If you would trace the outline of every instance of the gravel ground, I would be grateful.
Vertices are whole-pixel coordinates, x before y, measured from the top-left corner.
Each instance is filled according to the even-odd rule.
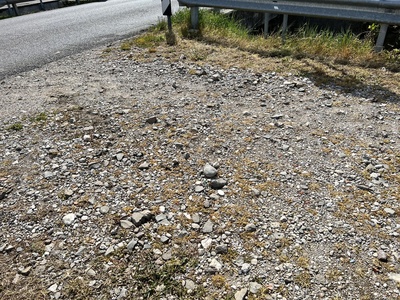
[[[315,79],[279,73],[195,63],[183,54],[174,60],[146,50],[119,51],[110,49],[95,49],[1,81],[0,156],[0,299],[400,299],[399,200],[400,191],[399,94],[391,93],[378,97],[382,90],[367,85],[348,91],[332,83],[317,85]]]

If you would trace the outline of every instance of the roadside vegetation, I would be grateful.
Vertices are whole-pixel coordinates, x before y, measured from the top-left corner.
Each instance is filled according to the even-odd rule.
[[[121,44],[121,50],[129,51],[133,46],[148,49],[148,55],[133,58],[140,60],[151,59],[152,55],[160,55],[176,61],[183,57],[191,60],[200,65],[205,64],[215,64],[225,68],[237,67],[242,68],[249,68],[257,72],[279,72],[290,73],[311,78],[318,84],[336,85],[346,90],[352,90],[361,86],[376,87],[395,94],[400,93],[399,81],[400,61],[400,49],[384,50],[378,53],[373,50],[380,25],[373,24],[362,34],[356,34],[349,30],[341,32],[334,32],[328,29],[321,29],[307,24],[287,32],[283,41],[280,30],[275,31],[265,38],[262,34],[255,34],[231,15],[223,14],[209,10],[200,10],[198,30],[192,30],[190,23],[190,9],[179,10],[172,18],[176,44],[168,46],[168,30],[166,21],[162,21],[145,33],[131,40],[127,40]],[[373,95],[378,99],[387,97],[384,92]]]

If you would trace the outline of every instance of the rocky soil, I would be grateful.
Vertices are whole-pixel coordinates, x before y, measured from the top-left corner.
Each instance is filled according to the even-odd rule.
[[[315,79],[279,72],[245,69],[195,62],[182,53],[174,61],[162,55],[139,49],[123,52],[115,45],[107,49],[95,49],[1,81],[0,154],[0,299],[400,299],[399,199],[400,191],[400,94],[367,85],[348,90],[329,82],[324,85],[317,84]]]

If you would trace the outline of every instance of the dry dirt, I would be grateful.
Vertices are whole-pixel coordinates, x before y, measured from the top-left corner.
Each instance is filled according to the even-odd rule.
[[[399,74],[380,69],[367,69],[331,63],[287,58],[264,58],[235,49],[185,40],[172,47],[163,45],[149,50],[134,47],[129,51],[121,51],[119,43],[66,58],[37,69],[1,80],[0,156],[0,299],[400,299],[399,201],[400,189],[400,106]]]

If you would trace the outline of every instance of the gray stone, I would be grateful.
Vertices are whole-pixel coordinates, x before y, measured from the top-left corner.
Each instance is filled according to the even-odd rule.
[[[149,169],[150,165],[148,164],[150,163],[144,162],[141,164],[140,164],[138,168],[141,170],[144,170]]]
[[[388,260],[387,254],[382,250],[380,250],[377,252],[377,256],[378,260],[382,261],[383,262],[387,262]]]
[[[259,293],[258,292],[262,287],[262,285],[256,282],[250,282],[249,285],[249,289],[250,293],[255,294]]]
[[[189,279],[185,280],[185,287],[188,291],[192,291],[196,289],[197,286],[195,285],[197,284],[193,283],[195,282]]]
[[[105,253],[105,256],[107,256],[113,253],[114,252],[116,248],[112,245],[108,247]]]
[[[53,177],[54,175],[52,172],[48,171],[47,170],[44,174],[44,178],[47,179],[49,179]]]
[[[204,233],[208,233],[212,232],[213,228],[213,224],[214,225],[212,221],[209,219],[204,225],[202,229],[203,234]]]
[[[211,180],[210,185],[211,188],[214,189],[220,189],[224,187],[227,183],[227,181],[221,178],[215,180]]]
[[[18,269],[18,273],[25,276],[28,276],[32,268],[32,266],[27,266],[29,267],[21,267]]]
[[[248,289],[246,288],[244,288],[236,292],[234,296],[235,298],[235,300],[244,300],[248,292]]]
[[[63,218],[63,223],[66,225],[70,225],[75,221],[76,217],[77,216],[73,213],[68,213],[70,214],[66,214]]]
[[[135,247],[137,245],[138,241],[135,237],[134,239],[133,239],[128,243],[127,248],[129,251],[132,251]]]
[[[146,123],[150,124],[154,124],[158,122],[158,120],[156,116],[151,116],[153,117],[148,117],[150,118],[146,119]]]
[[[386,207],[385,209],[384,207],[384,210],[386,213],[390,215],[394,215],[396,213],[395,210],[394,210],[391,208]]]
[[[248,274],[250,271],[250,267],[252,266],[248,263],[243,263],[243,265],[241,267],[241,273],[244,274]]]
[[[251,223],[247,224],[245,227],[245,231],[250,232],[255,232],[257,228],[255,224]]]
[[[212,268],[217,269],[215,270],[219,271],[221,270],[223,266],[222,263],[221,263],[215,258],[214,257],[211,261],[209,266]]]
[[[109,206],[108,206],[104,205],[106,206],[101,206],[100,209],[100,213],[103,214],[107,214],[108,213],[110,209]]]
[[[221,245],[217,245],[215,248],[215,252],[218,254],[226,254],[228,251],[228,246],[225,244],[219,244]]]
[[[198,193],[202,192],[204,189],[204,187],[202,186],[196,185],[195,188],[195,192]]]
[[[193,219],[191,220],[195,223],[199,223],[200,221],[200,215],[198,213],[194,213],[191,218]]]
[[[132,227],[134,224],[131,222],[127,220],[121,220],[120,223],[122,228],[128,229]]]
[[[166,219],[168,217],[164,214],[160,214],[156,216],[155,217],[155,221],[158,223]]]
[[[204,176],[208,178],[212,178],[216,176],[217,175],[217,171],[214,167],[209,164],[206,164],[203,169],[203,172]]]
[[[153,216],[153,215],[149,210],[145,210],[141,212],[136,212],[131,215],[131,219],[134,224],[134,225],[138,226],[149,221],[150,221]]]
[[[74,193],[74,191],[70,189],[65,189],[64,191],[64,195],[66,198],[70,198]]]
[[[169,237],[168,237],[164,235],[160,237],[160,241],[163,243],[168,243],[169,241]]]
[[[55,283],[51,285],[48,289],[48,291],[53,292],[51,293],[55,293],[57,291],[58,285]]]
[[[171,260],[172,256],[172,252],[173,251],[169,250],[162,255],[163,260],[167,261],[170,260]]]

